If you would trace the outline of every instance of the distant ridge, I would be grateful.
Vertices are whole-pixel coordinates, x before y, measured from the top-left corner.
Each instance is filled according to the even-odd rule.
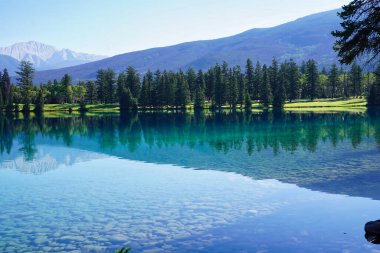
[[[34,66],[38,70],[43,70],[67,67],[81,64],[103,59],[107,57],[104,56],[94,55],[82,53],[78,53],[68,49],[57,50],[55,47],[38,42],[32,41],[27,42],[23,42],[17,43],[7,47],[0,47],[0,57],[6,59],[2,56],[12,57],[17,62],[17,66],[19,61],[26,60],[32,62]],[[14,75],[13,63],[7,62],[4,60],[0,59],[0,68],[8,68],[10,73]]]
[[[177,70],[192,67],[199,69],[205,69],[214,64],[225,61],[232,65],[238,64],[244,66],[246,59],[251,58],[254,62],[258,60],[263,63],[270,63],[274,56],[281,60],[291,58],[298,62],[312,58],[316,60],[322,66],[327,66],[338,61],[335,53],[332,48],[335,40],[331,34],[333,30],[338,29],[340,21],[337,15],[337,9],[304,17],[291,22],[270,28],[254,29],[232,36],[219,39],[189,42],[167,47],[155,48],[118,55],[98,61],[67,68],[39,72],[36,76],[36,82],[44,82],[55,79],[60,79],[65,73],[69,73],[75,81],[90,79],[94,79],[99,68],[110,68],[118,73],[122,71],[129,65],[134,67],[142,74],[149,69],[154,70],[158,69]]]
[[[9,56],[5,55],[0,55],[0,72],[3,72],[3,69],[6,68],[7,68],[9,75],[14,75],[14,74],[17,70],[19,65],[19,61]]]

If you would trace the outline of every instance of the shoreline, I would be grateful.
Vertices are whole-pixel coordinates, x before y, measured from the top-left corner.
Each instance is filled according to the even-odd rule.
[[[292,102],[286,102],[282,111],[289,112],[332,112],[336,111],[359,112],[363,112],[367,110],[367,101],[363,98],[338,98],[336,99],[317,99],[313,101],[307,100],[299,100]],[[62,113],[65,114],[79,114],[81,113],[79,104],[44,104],[44,114]],[[96,104],[86,105],[86,114],[97,113],[103,113],[118,114],[120,113],[119,104]],[[139,107],[137,112],[165,112],[169,113],[176,112],[195,112],[193,105],[187,105],[186,108],[179,108],[166,106],[160,107],[147,107],[145,108]],[[221,108],[211,108],[211,103],[206,103],[203,109],[204,112],[224,111],[232,111],[233,109],[226,105]],[[251,111],[254,112],[272,111],[273,107],[266,108],[262,107],[259,103],[255,102],[252,105]],[[235,111],[245,111],[245,107],[240,105],[235,108]],[[33,113],[34,105],[31,105],[31,113]],[[22,109],[22,103],[18,106]],[[71,107],[71,113],[69,112]]]

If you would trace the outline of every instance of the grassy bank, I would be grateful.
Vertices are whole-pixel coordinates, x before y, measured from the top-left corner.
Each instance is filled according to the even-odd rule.
[[[332,107],[350,107],[348,108],[355,107],[366,107],[367,101],[363,98],[347,98],[343,99],[341,98],[339,99],[318,99],[313,101],[305,100],[301,100],[293,102],[289,102],[285,104],[284,108],[288,109],[297,108],[313,108],[317,107],[321,108]]]
[[[318,99],[313,101],[305,100],[301,100],[293,102],[287,102],[284,106],[285,111],[310,111],[317,112],[340,111],[349,111],[356,112],[365,111],[367,108],[367,102],[365,98],[341,98],[337,99]]]
[[[285,111],[324,111],[362,111],[366,110],[366,100],[363,98],[347,98],[341,99],[318,99],[313,101],[307,100],[299,100],[291,102],[286,102],[284,106]],[[46,114],[57,115],[66,114],[71,109],[73,114],[79,114],[80,105],[74,104],[45,104],[44,109]],[[94,113],[109,113],[111,114],[119,112],[119,104],[96,104],[86,106],[89,114]],[[258,112],[264,109],[259,103],[252,103],[252,112]],[[157,110],[166,111],[175,110],[175,108],[165,107],[160,108],[148,108],[144,110],[152,111]],[[206,102],[205,107],[206,111],[211,108],[211,104]],[[193,105],[188,105],[186,110],[193,110]],[[223,109],[228,110],[230,106],[223,106]],[[241,110],[245,108],[238,106],[236,110]],[[34,107],[32,104],[31,108],[33,111]],[[19,108],[23,108],[21,104]]]

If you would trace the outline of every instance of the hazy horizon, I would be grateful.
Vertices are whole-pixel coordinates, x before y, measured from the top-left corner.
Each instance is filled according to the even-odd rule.
[[[65,48],[80,52],[109,56],[158,47],[173,45],[190,41],[214,39],[225,37],[240,33],[250,29],[272,27],[312,14],[336,9],[350,2],[346,0],[332,1],[325,0],[317,3],[309,2],[296,4],[296,0],[287,0],[277,3],[243,0],[232,3],[223,3],[212,0],[204,1],[198,4],[199,0],[190,2],[186,0],[172,3],[167,0],[162,1],[158,4],[152,1],[139,2],[133,1],[105,3],[101,1],[96,1],[89,3],[85,1],[57,1],[53,3],[45,0],[34,3],[30,1],[22,2],[18,0],[2,4],[4,11],[4,35],[0,39],[0,47],[6,47],[21,42],[35,41],[54,46],[58,49]],[[17,19],[12,19],[11,15],[16,8],[18,9]],[[24,32],[19,33],[21,26]],[[108,17],[112,14],[112,18]]]

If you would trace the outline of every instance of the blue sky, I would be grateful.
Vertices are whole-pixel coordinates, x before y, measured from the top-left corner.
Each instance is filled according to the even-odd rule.
[[[213,0],[0,0],[0,23],[1,27],[0,46],[8,46],[16,42],[28,41],[33,40],[52,45],[58,48],[68,48],[76,51],[107,55],[109,56],[122,53],[154,47],[170,45],[188,41],[217,38],[232,35],[253,28],[274,26],[310,14],[337,8],[349,2],[349,0],[320,0],[316,1],[308,0]]]

